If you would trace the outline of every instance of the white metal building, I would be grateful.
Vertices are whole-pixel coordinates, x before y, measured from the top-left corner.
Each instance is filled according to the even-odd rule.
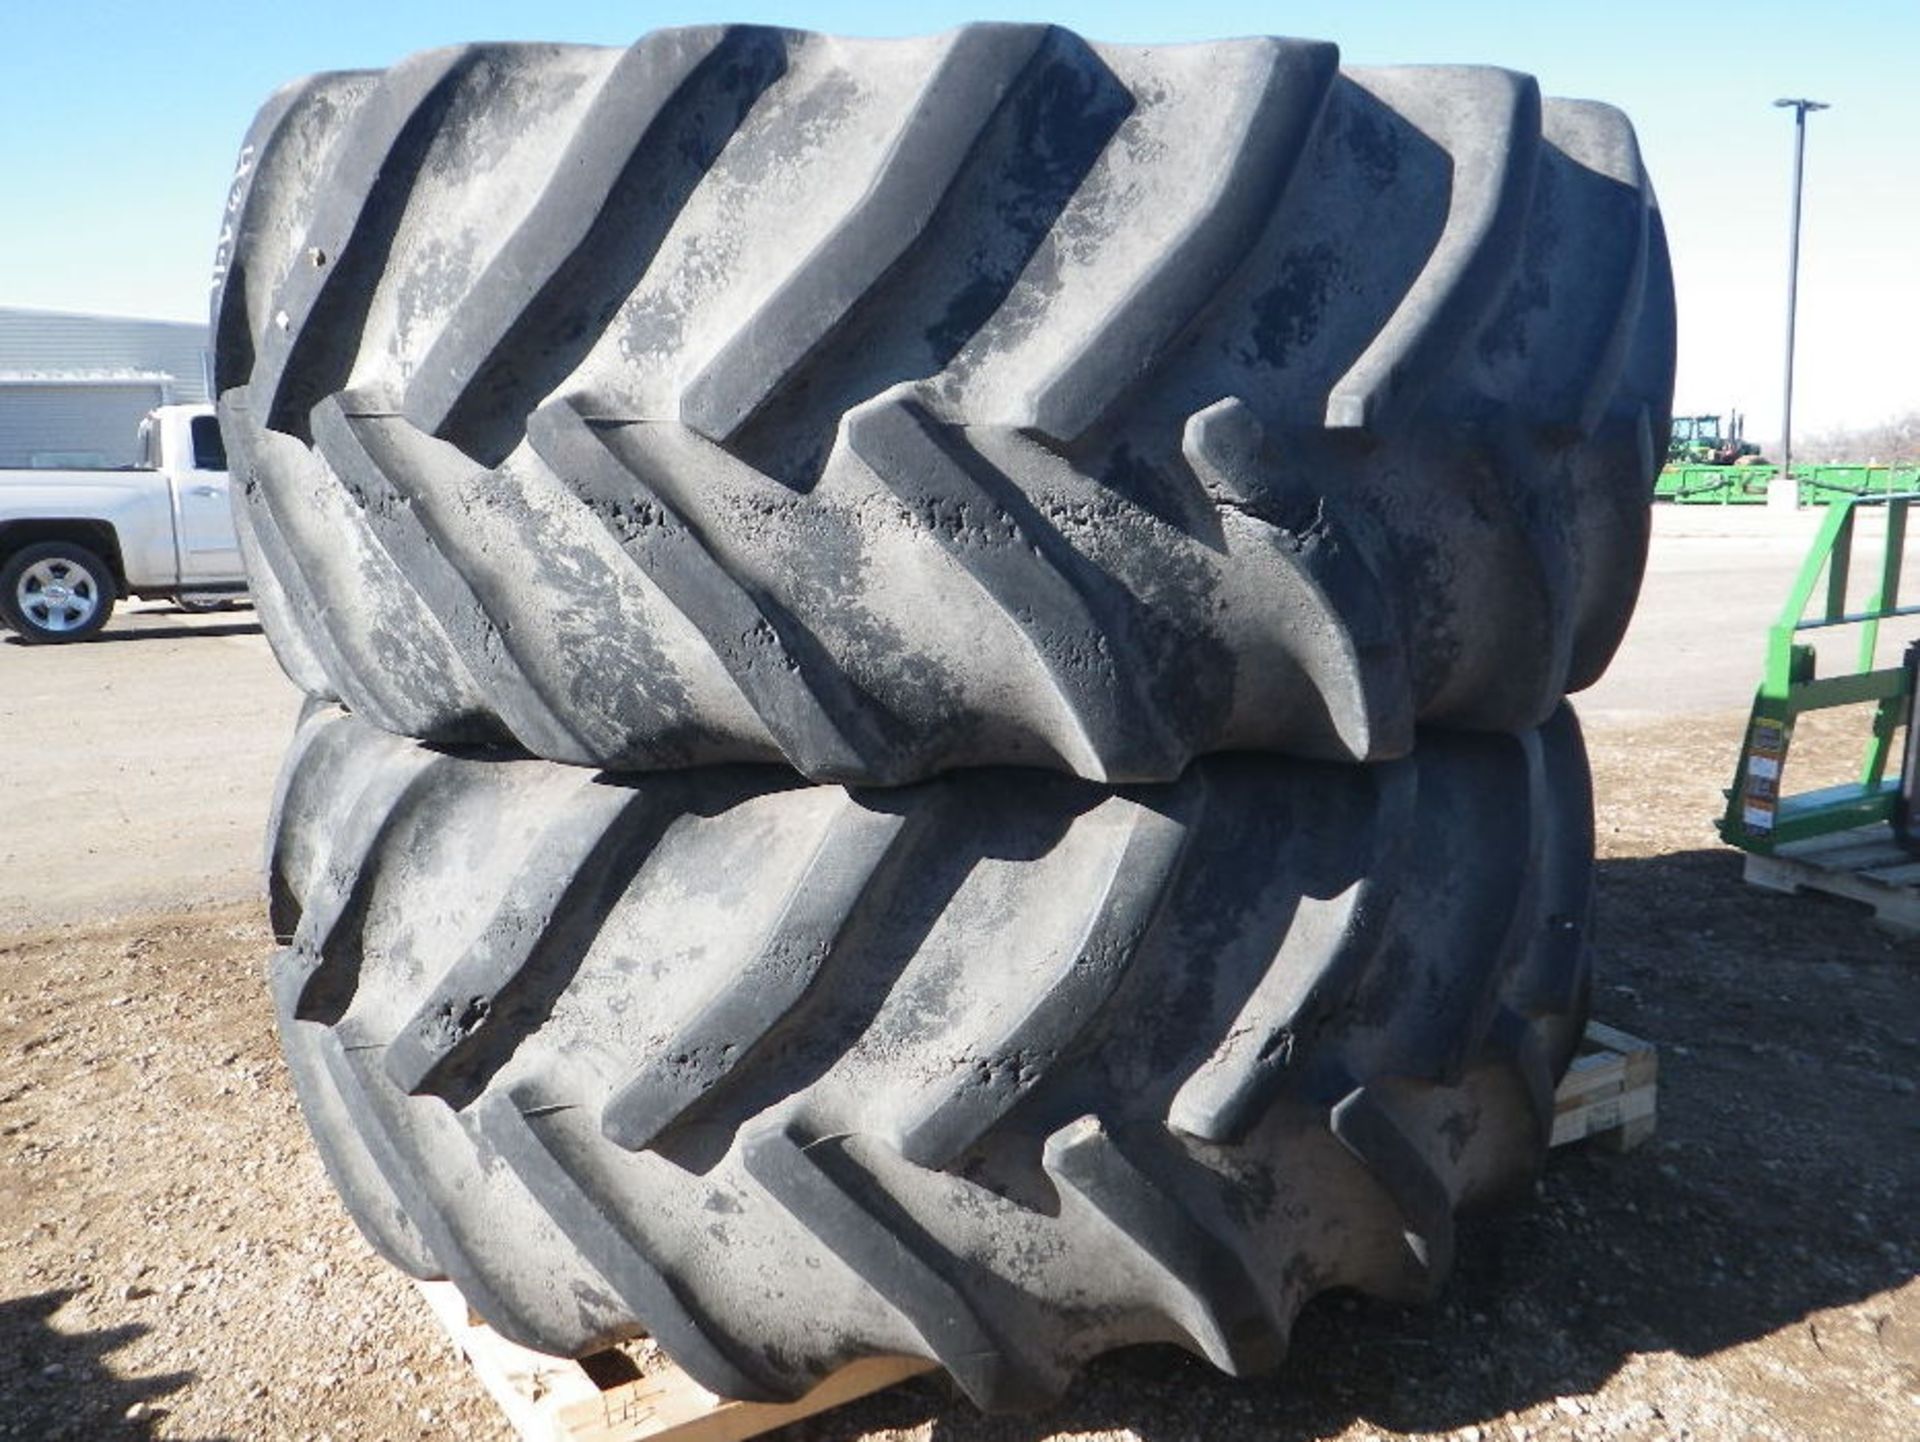
[[[136,432],[141,417],[155,405],[206,401],[211,387],[207,326],[189,323],[0,307],[0,467],[114,467],[136,462]]]

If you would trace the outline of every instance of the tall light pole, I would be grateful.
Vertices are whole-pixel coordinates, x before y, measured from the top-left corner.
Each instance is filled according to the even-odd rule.
[[[1795,141],[1792,179],[1786,336],[1782,425],[1782,465],[1780,475],[1787,495],[1796,494],[1791,472],[1792,452],[1791,435],[1798,266],[1806,122],[1808,112],[1830,108],[1828,104],[1808,99],[1783,99],[1773,102],[1776,108],[1792,108],[1795,112]]]

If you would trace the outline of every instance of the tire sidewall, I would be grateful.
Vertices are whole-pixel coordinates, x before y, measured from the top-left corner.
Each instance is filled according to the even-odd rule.
[[[110,569],[94,550],[66,540],[33,543],[12,554],[0,568],[0,619],[25,644],[62,644],[88,639],[100,631],[111,616],[117,596],[117,586]],[[56,631],[43,628],[20,608],[16,592],[21,578],[30,567],[50,559],[59,559],[86,572],[94,584],[99,601],[93,614],[84,624],[68,630]]]

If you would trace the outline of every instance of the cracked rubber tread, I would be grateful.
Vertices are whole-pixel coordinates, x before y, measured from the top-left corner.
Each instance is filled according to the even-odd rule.
[[[1425,731],[1412,757],[1367,768],[1250,755],[1202,758],[1180,782],[1113,789],[1048,773],[987,768],[898,789],[812,785],[783,768],[740,766],[626,777],[488,751],[426,749],[328,706],[305,713],[276,801],[270,884],[285,949],[272,967],[280,1026],[310,1123],[348,1205],[383,1253],[415,1273],[453,1275],[501,1332],[552,1351],[582,1353],[645,1330],[705,1385],[730,1396],[792,1397],[855,1356],[905,1353],[937,1361],[984,1407],[1031,1407],[1057,1395],[1092,1355],[1143,1341],[1177,1341],[1234,1373],[1271,1365],[1301,1304],[1330,1286],[1404,1299],[1429,1295],[1447,1270],[1457,1209],[1523,1184],[1545,1156],[1541,1095],[1565,1067],[1583,1023],[1592,834],[1585,755],[1570,711],[1518,737]]]
[[[383,72],[314,77],[273,98],[244,144],[216,273],[216,380],[264,593],[263,622],[294,679],[399,734],[436,742],[506,741],[549,759],[629,771],[765,760],[844,784],[904,784],[959,767],[1025,764],[1115,783],[1173,780],[1195,756],[1242,748],[1368,762],[1406,754],[1417,726],[1530,730],[1606,666],[1637,594],[1674,370],[1672,285],[1660,219],[1627,121],[1605,105],[1541,98],[1532,79],[1492,68],[1341,69],[1331,45],[1266,39],[1148,48],[1091,44],[1051,26],[975,25],[917,41],[862,41],[741,25],[655,32],[626,51],[528,44],[435,50]]]

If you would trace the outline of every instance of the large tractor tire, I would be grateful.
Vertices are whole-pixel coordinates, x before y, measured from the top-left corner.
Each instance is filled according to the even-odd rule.
[[[1410,758],[1366,768],[1241,755],[1203,758],[1178,783],[1113,789],[1039,772],[985,769],[890,791],[806,784],[784,768],[726,767],[639,777],[422,747],[317,704],[305,716],[280,787],[270,868],[278,951],[270,975],[300,1101],[336,1184],[373,1244],[415,1276],[454,1278],[471,1306],[510,1338],[575,1355],[644,1330],[701,1383],[726,1397],[791,1398],[851,1358],[888,1353],[932,1358],[987,1409],[1044,1403],[1088,1357],[1133,1342],[1178,1342],[1234,1374],[1272,1364],[1303,1301],[1333,1286],[1395,1299],[1424,1296],[1447,1270],[1456,1210],[1528,1179],[1549,1139],[1554,1087],[1583,1025],[1592,836],[1585,756],[1570,711],[1519,737],[1425,732]]]
[[[1533,80],[1494,68],[1341,70],[1330,45],[1261,39],[1175,47],[1100,46],[1046,26],[976,25],[924,40],[855,41],[749,26],[659,31],[625,51],[524,45],[435,50],[379,73],[323,74],[282,91],[255,122],[230,202],[214,309],[217,384],[264,624],[295,679],[389,731],[440,742],[510,742],[545,758],[622,770],[781,760],[817,780],[895,784],[965,765],[1028,764],[1107,781],[1172,780],[1195,755],[1234,748],[1370,761],[1406,754],[1418,723],[1503,731],[1535,727],[1603,669],[1625,626],[1643,569],[1650,493],[1667,432],[1675,334],[1665,239],[1628,123],[1602,104],[1540,99]]]

